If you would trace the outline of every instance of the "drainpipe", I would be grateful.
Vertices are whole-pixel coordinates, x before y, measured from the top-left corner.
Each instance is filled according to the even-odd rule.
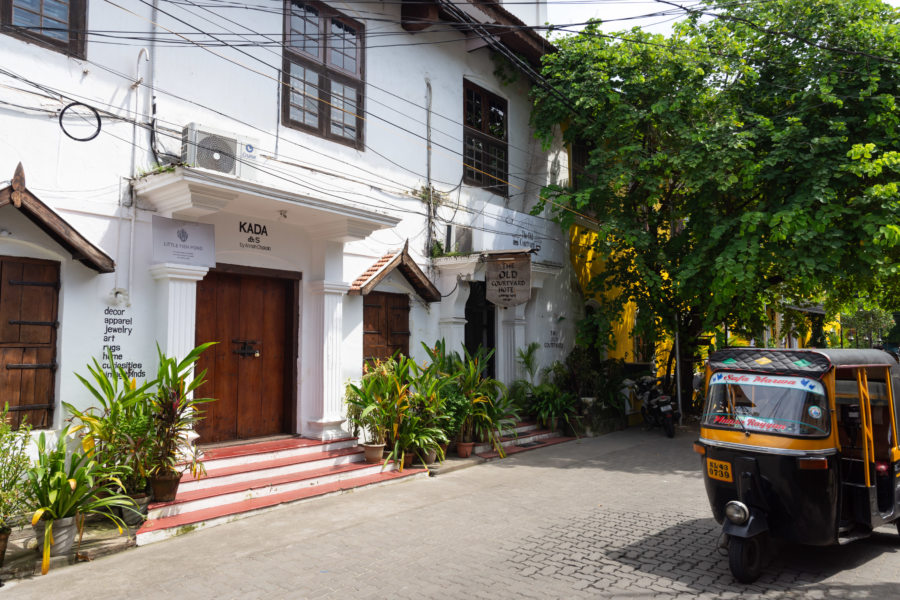
[[[137,138],[137,122],[139,110],[139,90],[144,78],[140,77],[141,57],[146,62],[150,62],[149,53],[146,48],[141,48],[137,58],[135,79],[131,87],[134,95],[133,130],[132,134],[131,165],[130,173],[132,180],[130,194],[131,201],[130,206],[131,210],[129,242],[129,256],[127,297],[126,306],[130,307],[133,293],[134,239],[136,224],[136,194],[133,180],[137,177],[136,168]]]
[[[427,218],[426,243],[425,253],[427,258],[431,256],[432,245],[434,212],[433,207],[431,170],[432,157],[431,130],[432,102],[432,88],[430,79],[425,78],[426,90],[426,175],[427,197]]]

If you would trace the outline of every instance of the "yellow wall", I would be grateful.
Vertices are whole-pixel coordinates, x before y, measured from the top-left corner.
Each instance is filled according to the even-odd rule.
[[[611,292],[605,297],[595,293],[588,292],[589,283],[592,277],[602,272],[605,263],[604,258],[594,249],[593,244],[597,238],[598,233],[582,226],[576,225],[570,229],[570,245],[571,261],[583,293],[587,300],[593,299],[602,304],[607,298],[614,297],[615,291]],[[607,354],[608,358],[622,359],[629,362],[634,360],[634,340],[632,334],[635,321],[635,305],[629,302],[625,307],[621,320],[613,326],[614,340],[614,345]]]

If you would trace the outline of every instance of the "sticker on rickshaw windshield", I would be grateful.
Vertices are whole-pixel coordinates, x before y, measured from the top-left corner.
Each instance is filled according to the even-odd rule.
[[[718,385],[735,384],[803,390],[825,396],[824,387],[821,382],[809,378],[801,377],[724,372],[714,373],[710,380],[710,385]]]
[[[711,376],[706,408],[702,421],[704,425],[740,430],[746,433],[752,432],[804,436],[816,436],[827,435],[829,428],[827,406],[824,387],[821,382],[804,377],[733,372],[717,372]]]

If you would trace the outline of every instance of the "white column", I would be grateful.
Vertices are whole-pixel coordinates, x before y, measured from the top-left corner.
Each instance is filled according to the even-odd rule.
[[[165,263],[150,266],[150,273],[157,282],[157,342],[164,353],[168,356],[181,360],[195,347],[196,307],[196,283],[204,278],[209,267],[203,267]],[[185,442],[185,447],[191,446],[199,434],[190,431]]]
[[[497,339],[497,351],[496,362],[498,379],[505,384],[509,385],[518,378],[517,367],[517,351],[525,346],[525,303],[513,307],[503,308],[497,308],[499,324]]]
[[[443,298],[440,303],[439,334],[444,339],[446,348],[448,352],[456,351],[462,354],[465,340],[465,307],[469,294],[469,287],[468,282],[457,279],[452,291],[449,295]]]
[[[311,396],[309,403],[305,404],[309,411],[306,419],[308,435],[322,440],[342,438],[348,434],[340,428],[346,418],[343,404],[344,388],[341,366],[343,330],[343,297],[350,287],[342,282],[316,281],[307,285],[311,321],[314,331],[313,339],[320,351],[313,351],[307,354],[313,376],[310,388]]]
[[[182,358],[195,347],[196,302],[196,283],[204,278],[209,268],[168,263],[151,265],[150,273],[157,282],[157,340],[163,352],[172,357]]]

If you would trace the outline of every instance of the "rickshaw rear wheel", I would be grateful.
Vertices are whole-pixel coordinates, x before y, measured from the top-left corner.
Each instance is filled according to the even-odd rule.
[[[763,556],[763,540],[761,534],[750,538],[745,538],[730,536],[728,544],[729,566],[734,578],[741,583],[752,583],[761,575]]]

